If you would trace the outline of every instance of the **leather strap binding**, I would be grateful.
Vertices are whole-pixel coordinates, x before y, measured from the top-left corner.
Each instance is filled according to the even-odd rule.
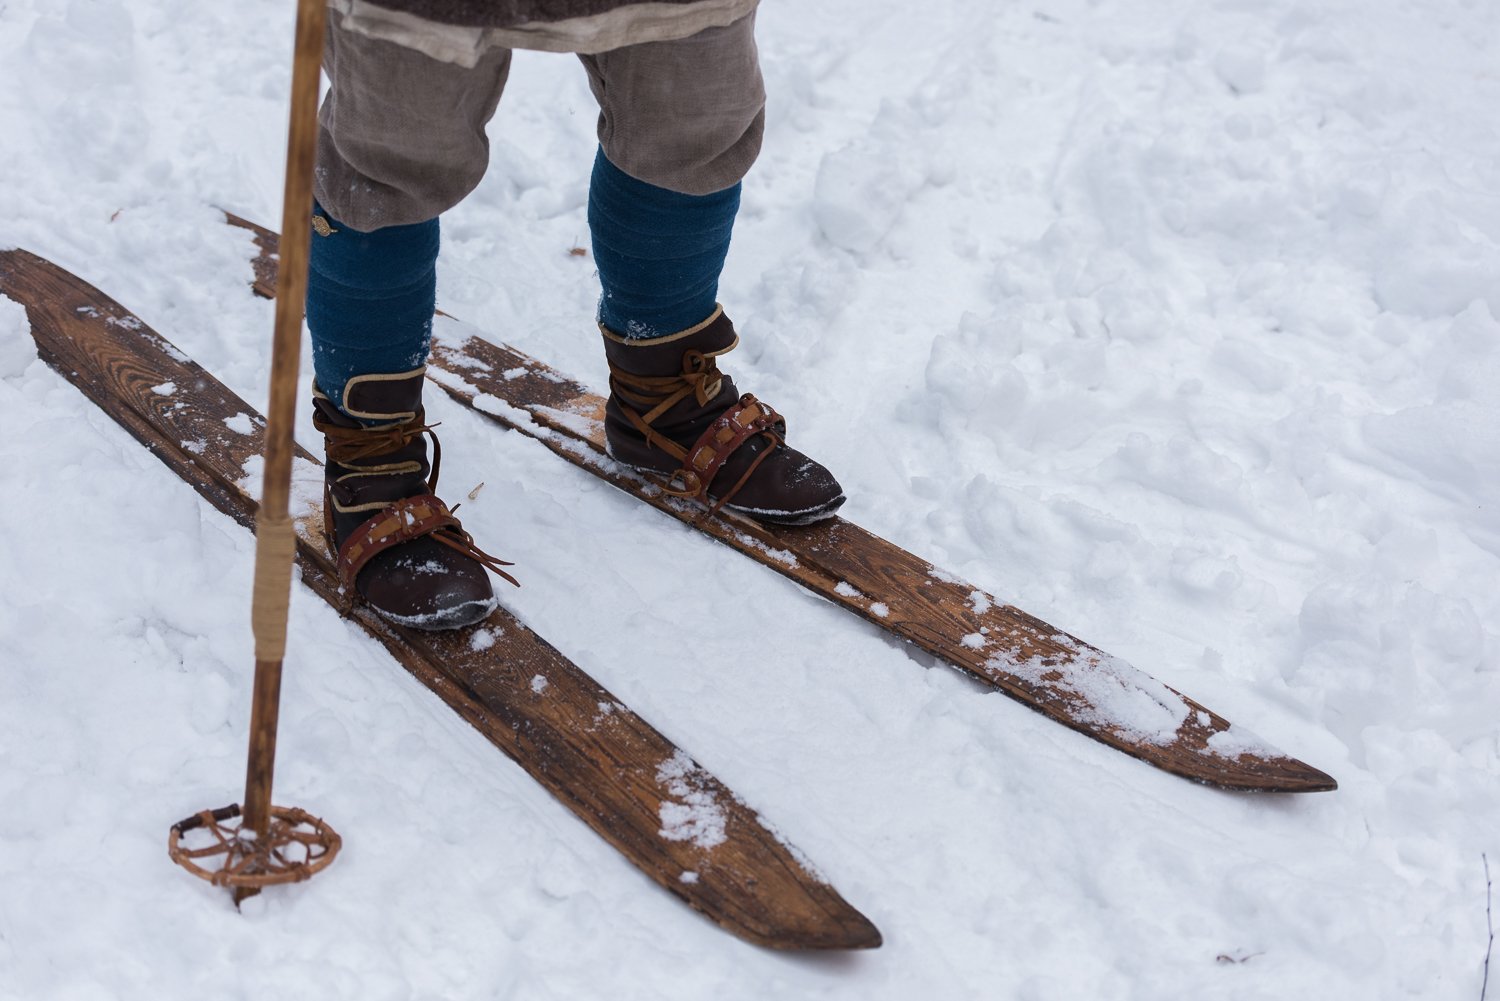
[[[781,443],[781,434],[787,426],[781,416],[748,392],[733,406],[717,417],[682,456],[682,467],[672,475],[672,482],[664,488],[668,494],[700,500],[708,499],[708,487],[726,460],[754,435],[764,434],[771,439],[771,448]],[[718,509],[736,491],[726,491],[714,507]]]
[[[386,549],[429,534],[436,541],[470,556],[514,585],[519,586],[518,582],[500,567],[514,565],[498,559],[480,550],[458,520],[440,499],[429,493],[397,500],[360,525],[345,541],[338,551],[339,571],[346,585],[352,590],[358,574],[373,557]]]

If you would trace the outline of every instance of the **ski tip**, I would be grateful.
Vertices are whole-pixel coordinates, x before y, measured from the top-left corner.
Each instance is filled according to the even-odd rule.
[[[1336,791],[1339,785],[1334,777],[1298,759],[1287,757],[1268,758],[1244,755],[1229,768],[1213,772],[1183,772],[1185,776],[1211,787],[1234,792],[1275,793],[1308,793]]]
[[[695,779],[701,800],[722,805],[725,839],[712,845],[652,839],[654,852],[666,851],[670,857],[642,867],[663,886],[722,929],[760,947],[782,951],[847,951],[880,948],[884,937],[874,923],[849,902],[807,858],[705,771]]]
[[[867,917],[849,905],[845,904],[835,913],[820,913],[814,922],[793,920],[776,927],[756,927],[720,922],[722,926],[755,945],[780,951],[861,951],[879,948],[883,943],[882,933]]]
[[[865,927],[860,935],[850,938],[842,948],[864,950],[880,948],[883,944],[883,936],[877,927],[867,919],[863,919]]]
[[[861,913],[851,908],[851,913],[838,934],[828,936],[811,946],[799,947],[827,951],[833,950],[860,951],[877,949],[883,945],[883,936],[877,927]]]
[[[1300,784],[1278,791],[1293,792],[1328,792],[1335,791],[1339,788],[1336,779],[1330,775],[1302,762],[1296,762],[1304,770]]]

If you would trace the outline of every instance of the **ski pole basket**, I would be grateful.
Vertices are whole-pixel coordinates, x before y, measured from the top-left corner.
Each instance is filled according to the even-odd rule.
[[[253,891],[271,885],[303,881],[330,865],[343,844],[341,838],[328,824],[298,808],[271,807],[267,836],[258,838],[256,831],[240,822],[242,808],[237,804],[215,810],[200,812],[173,825],[169,834],[169,855],[178,865],[216,886]]]

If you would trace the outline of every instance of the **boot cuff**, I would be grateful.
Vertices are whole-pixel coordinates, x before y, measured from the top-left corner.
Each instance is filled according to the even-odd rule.
[[[420,410],[425,366],[401,373],[372,373],[353,376],[346,382],[342,395],[342,412],[362,422],[388,422],[405,423],[415,418]]]
[[[738,337],[730,320],[719,305],[707,319],[685,330],[660,337],[645,339],[628,339],[601,325],[607,359],[614,366],[639,375],[676,375],[682,370],[682,358],[687,351],[697,351],[709,359],[728,353],[738,344]]]

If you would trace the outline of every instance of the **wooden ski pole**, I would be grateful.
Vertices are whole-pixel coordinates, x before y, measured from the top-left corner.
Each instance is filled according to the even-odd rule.
[[[336,833],[301,810],[276,808],[271,805],[280,693],[296,537],[289,509],[297,386],[310,242],[313,174],[318,133],[317,106],[326,17],[325,0],[298,0],[280,252],[279,280],[282,290],[276,301],[262,493],[257,519],[257,546],[252,604],[255,670],[244,807],[204,812],[174,826],[169,848],[174,859],[200,876],[233,888],[235,904],[259,892],[261,886],[304,879],[330,862],[341,844]],[[219,844],[196,850],[184,847],[182,834],[197,827],[210,827]],[[215,854],[225,855],[223,868],[214,873],[198,866],[192,860]],[[237,830],[222,828],[219,823],[243,813]]]
[[[275,314],[262,493],[257,519],[257,549],[252,606],[256,664],[247,767],[243,825],[265,840],[269,826],[281,678],[286,641],[295,535],[289,511],[296,399],[310,243],[312,185],[317,139],[317,105],[326,17],[325,0],[298,0],[282,221],[279,278],[287,292],[277,297]],[[259,891],[251,886],[235,889],[236,902]]]

